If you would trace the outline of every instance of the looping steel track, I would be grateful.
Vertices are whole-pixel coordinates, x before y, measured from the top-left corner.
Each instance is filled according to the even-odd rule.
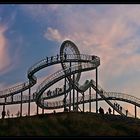
[[[81,73],[84,72],[96,69],[100,64],[100,59],[98,56],[92,55],[80,54],[80,52],[77,47],[72,41],[68,40],[67,40],[62,43],[60,50],[60,54],[52,57],[48,57],[38,62],[31,67],[29,69],[27,75],[29,81],[23,83],[7,89],[0,91],[0,98],[7,98],[24,91],[30,88],[35,85],[37,81],[37,76],[36,78],[35,73],[44,68],[57,64],[61,64],[62,68],[63,69],[59,70],[51,75],[47,76],[43,82],[38,86],[36,92],[31,95],[31,99],[30,102],[36,102],[37,105],[42,108],[49,109],[61,108],[65,106],[64,105],[62,101],[55,101],[58,103],[50,103],[46,100],[48,99],[55,98],[62,95],[67,94],[73,89],[74,89],[81,93],[81,94],[87,90],[87,89],[92,88],[96,91],[96,83],[93,79],[89,81],[87,79],[83,85],[81,85],[78,83],[80,79]],[[140,99],[136,98],[136,97],[125,94],[119,93],[120,96],[118,96],[118,93],[107,92],[104,90],[98,85],[97,91],[101,98],[97,99],[100,100],[104,100],[116,111],[121,115],[125,116],[125,111],[126,111],[123,107],[121,111],[113,104],[118,100],[128,102],[137,106],[140,107]],[[46,90],[53,85],[64,78],[67,80],[67,84],[65,88],[61,88],[61,92],[60,92],[56,94],[49,95],[44,91]],[[10,100],[6,102],[0,102],[0,105],[13,104],[20,103],[19,99],[15,100]],[[28,99],[24,98],[24,94],[23,97],[23,103],[29,102],[28,101]],[[89,96],[87,96],[87,100],[84,100],[84,102],[89,102]],[[68,100],[66,100],[66,107],[70,104]],[[70,75],[75,75],[75,79],[73,80]],[[77,103],[79,104],[81,103],[80,96]],[[128,112],[128,116],[135,117],[130,113]],[[91,101],[95,101],[95,99],[91,97]],[[136,99],[138,100],[133,100]]]

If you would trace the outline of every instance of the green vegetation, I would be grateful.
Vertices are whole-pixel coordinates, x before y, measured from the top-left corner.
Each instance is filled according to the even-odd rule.
[[[98,114],[86,112],[87,113],[78,112],[80,113],[72,112],[64,112],[66,113],[46,114],[45,114],[27,117],[9,118],[2,120],[1,118],[0,123],[0,136],[140,136],[140,119],[128,118],[122,118],[121,116],[117,115],[109,115],[105,114],[105,115]]]

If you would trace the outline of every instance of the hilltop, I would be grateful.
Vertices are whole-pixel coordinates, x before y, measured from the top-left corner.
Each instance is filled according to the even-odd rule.
[[[61,112],[63,113],[49,114],[43,114],[27,117],[9,118],[2,120],[1,118],[0,123],[0,136],[140,136],[140,119],[128,118],[121,117],[120,115],[110,115],[106,114],[104,115],[86,112],[85,113],[81,112]]]

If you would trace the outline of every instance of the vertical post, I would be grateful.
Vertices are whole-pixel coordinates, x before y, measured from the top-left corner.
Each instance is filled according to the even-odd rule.
[[[30,98],[31,92],[31,88],[29,86],[29,96],[28,109],[28,116],[30,116]]]
[[[98,113],[98,91],[97,93],[98,89],[98,69],[96,67],[96,113]]]
[[[71,91],[70,89],[69,96],[69,113],[71,110]]]
[[[42,108],[42,114],[44,114],[44,108]],[[44,98],[43,100],[43,106],[44,104]]]
[[[20,117],[22,117],[22,95],[23,95],[21,90],[21,98],[20,111]]]
[[[75,108],[75,95],[74,84],[73,86],[73,112]],[[73,84],[75,81],[75,75],[73,73]]]
[[[5,111],[5,107],[6,101],[6,96],[4,99],[3,111]]]
[[[136,106],[135,104],[135,119],[137,117],[137,113]]]
[[[37,104],[37,116],[39,113],[39,108]]]
[[[76,110],[78,113],[78,90],[77,93],[77,105]]]
[[[64,112],[66,109],[66,77],[65,75],[64,84],[64,100],[63,98],[64,106]]]
[[[4,119],[6,114],[5,110],[6,100],[6,96],[4,99],[3,109],[2,114],[2,119]]]
[[[69,96],[69,113],[71,110],[71,91],[70,89]]]
[[[70,83],[69,85],[70,87],[69,100],[70,101],[69,104],[69,111],[71,111],[71,62],[70,60],[70,79],[69,83]]]
[[[91,112],[91,86],[89,89],[89,112]]]
[[[83,113],[84,111],[84,91],[83,93]]]

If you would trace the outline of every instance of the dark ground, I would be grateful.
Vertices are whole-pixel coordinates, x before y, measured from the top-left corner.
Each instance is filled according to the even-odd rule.
[[[74,136],[126,136],[130,137],[132,136],[137,137],[135,136],[140,136],[140,119],[128,118],[124,118],[119,115],[110,115],[104,114],[104,115],[86,112],[85,113],[81,112],[75,113],[77,112],[61,112],[63,113],[49,114],[44,114],[27,117],[10,118],[4,119],[5,120],[0,119],[0,136],[65,136],[69,137]]]

